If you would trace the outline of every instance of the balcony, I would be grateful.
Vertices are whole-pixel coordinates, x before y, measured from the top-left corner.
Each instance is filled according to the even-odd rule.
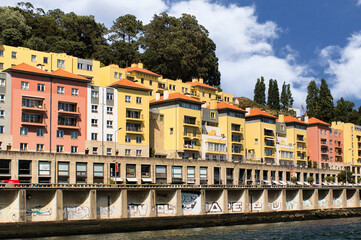
[[[184,150],[199,151],[200,151],[200,146],[199,146],[192,144],[184,144],[183,149]]]
[[[69,115],[76,116],[80,116],[80,114],[79,107],[76,108],[71,110],[72,109],[65,109],[67,110],[62,109],[58,109],[58,114],[61,115]]]
[[[21,125],[28,126],[32,126],[45,127],[46,125],[44,121],[43,120],[40,122],[29,122],[25,121],[22,119]]]
[[[46,125],[42,116],[43,115],[31,114],[22,113],[21,124],[23,125],[32,126],[36,126],[45,127]]]
[[[62,124],[58,123],[57,127],[61,129],[79,130],[80,128],[79,124],[77,122],[75,125],[69,124],[70,125],[64,124]]]
[[[22,105],[21,110],[25,112],[35,112],[42,113],[46,112],[45,104],[40,104],[42,105]]]
[[[234,133],[243,133],[243,128],[236,128],[232,127],[231,132]]]
[[[142,129],[141,127],[137,127],[127,126],[126,129],[126,133],[129,134],[143,134]]]
[[[194,127],[198,127],[200,125],[200,121],[184,121],[183,125],[188,126]]]
[[[297,135],[297,142],[306,142],[307,140],[304,136],[300,135]]]
[[[186,135],[185,133],[183,137],[185,138],[196,139],[200,139],[201,137],[201,135],[199,134],[195,134],[194,136],[194,133],[187,133]]]
[[[127,121],[132,121],[143,122],[144,120],[143,114],[135,115],[128,115],[127,113],[126,120]]]

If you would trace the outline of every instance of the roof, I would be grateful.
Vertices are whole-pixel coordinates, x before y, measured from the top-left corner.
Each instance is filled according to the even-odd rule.
[[[292,116],[286,116],[284,117],[284,121],[285,123],[289,123],[293,122],[302,124],[307,125],[307,123],[296,118]]]
[[[196,82],[186,82],[186,83],[191,85],[192,86],[198,86],[211,89],[213,90],[217,90],[216,88],[206,84],[202,83],[198,81],[194,81]]]
[[[92,81],[86,78],[69,72],[62,69],[58,69],[54,71],[53,70],[52,75],[55,76],[63,78],[75,79],[81,81],[90,82]]]
[[[247,115],[246,113],[246,117],[262,116],[263,116],[276,119],[276,117],[268,113],[256,108],[257,109],[252,109],[250,110],[250,114]]]
[[[166,99],[164,99],[164,96],[160,97],[159,101],[154,99],[149,102],[155,104],[156,103],[168,101],[181,100],[189,101],[200,104],[202,104],[204,103],[200,101],[191,97],[190,97],[178,92],[176,93],[169,94],[169,97]]]
[[[121,79],[109,85],[111,87],[121,87],[126,88],[135,89],[143,91],[151,91],[151,89],[141,85],[137,83],[127,79]]]
[[[48,72],[33,66],[29,65],[25,63],[23,63],[16,65],[11,67],[11,68],[4,70],[7,72],[15,72],[30,73],[34,73],[44,75],[52,75]]]
[[[153,72],[146,69],[140,68],[138,66],[134,66],[132,67],[128,67],[124,69],[128,72],[139,72],[155,76],[159,77],[162,76],[158,74]]]
[[[231,109],[233,110],[245,112],[246,111],[242,109],[230,104],[225,102],[220,102],[222,103],[217,103],[217,105],[216,109]]]
[[[313,117],[309,119],[308,122],[309,125],[316,124],[324,125],[329,126],[331,125],[327,123],[314,117]]]

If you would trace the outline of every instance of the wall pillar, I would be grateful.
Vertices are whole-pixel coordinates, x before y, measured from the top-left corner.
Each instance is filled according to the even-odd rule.
[[[182,199],[181,190],[179,189],[177,189],[175,195],[176,193],[176,216],[181,216],[182,214]]]
[[[269,207],[268,194],[268,189],[264,189],[263,192],[263,202],[264,208],[263,206],[263,211],[268,212],[266,211],[270,211]]]
[[[223,213],[227,213],[229,212],[228,209],[228,190],[226,189],[224,189],[222,194],[223,196]]]
[[[249,191],[248,189],[244,189],[244,212],[250,212],[249,205],[250,200],[249,197]]]
[[[19,222],[25,222],[26,220],[26,190],[24,189],[20,189],[18,193],[19,203]]]
[[[347,189],[344,188],[342,191],[341,197],[342,201],[342,208],[348,207],[347,206],[347,192],[346,194]]]
[[[314,191],[312,197],[313,207],[314,209],[318,209],[318,199],[319,201],[318,193],[318,189],[314,189]]]
[[[150,207],[149,212],[149,217],[155,217],[156,215],[156,207],[155,190],[153,189],[154,190],[150,190],[149,193],[150,202],[149,207]]]
[[[205,213],[206,215],[206,193],[204,189],[203,189],[200,191],[201,195],[201,209],[200,214],[204,215]]]
[[[287,203],[286,205],[287,201],[286,194],[286,189],[283,189],[281,193],[281,211],[285,211],[287,208]]]
[[[303,189],[299,189],[298,192],[298,202],[299,202],[298,206],[298,210],[303,210]]]
[[[90,190],[89,195],[90,200],[89,202],[90,208],[89,206],[90,210],[90,217],[88,218],[92,219],[96,219],[97,217],[97,212],[96,195],[96,190]]]
[[[123,218],[127,218],[128,216],[128,212],[127,195],[127,191],[128,190],[125,189],[121,190],[120,196],[121,200],[120,202],[121,206],[121,217]]]
[[[63,191],[61,189],[57,189],[55,193],[56,203],[56,220],[58,221],[62,221],[63,219]]]
[[[329,191],[327,197],[328,204],[328,208],[332,208],[333,204],[333,194],[332,189],[327,190]]]
[[[355,199],[354,203],[355,201],[354,207],[360,207],[360,190],[358,189],[357,188],[355,194],[356,194]]]

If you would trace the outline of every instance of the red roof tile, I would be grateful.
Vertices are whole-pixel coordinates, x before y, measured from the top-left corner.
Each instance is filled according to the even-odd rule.
[[[193,82],[186,82],[186,83],[191,85],[192,86],[198,86],[211,89],[213,90],[217,90],[217,88],[213,87],[203,83],[198,82],[200,81],[197,81]]]
[[[260,116],[264,116],[276,119],[276,117],[270,114],[259,109],[251,109],[250,112],[250,114],[245,116],[247,117]]]
[[[231,109],[244,112],[246,111],[242,109],[228,103],[222,102],[221,103],[217,103],[217,108],[215,109]]]
[[[29,65],[25,63],[21,63],[21,64],[16,65],[4,71],[17,71],[30,73],[34,73],[41,74],[50,75],[50,73],[36,67]]]
[[[296,118],[292,116],[285,116],[284,118],[284,122],[287,123],[294,122],[303,124],[307,124],[307,123]]]
[[[153,72],[146,69],[140,68],[137,66],[132,66],[134,67],[129,67],[125,68],[126,71],[131,72],[139,72],[155,76],[159,77],[162,76],[158,74]]]
[[[327,123],[314,117],[313,117],[309,119],[308,122],[309,125],[314,124],[318,124],[330,126],[331,125]]]
[[[91,80],[86,78],[69,72],[62,69],[58,69],[52,72],[53,77],[54,76],[68,78],[72,79],[77,80],[88,82],[91,82]]]
[[[151,103],[160,102],[164,101],[177,100],[175,99],[190,101],[201,104],[203,104],[202,102],[198,100],[193,98],[177,92],[178,93],[173,93],[168,95],[170,96],[166,99],[164,99],[164,96],[160,97],[159,101],[154,99],[149,102]]]
[[[109,86],[113,87],[117,87],[117,86],[121,87],[137,89],[143,90],[150,91],[151,89],[134,82],[130,80],[126,79],[122,79],[120,80],[115,82],[109,85]]]

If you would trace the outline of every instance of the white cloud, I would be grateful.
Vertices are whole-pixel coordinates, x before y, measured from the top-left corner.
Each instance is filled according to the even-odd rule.
[[[352,35],[348,40],[347,44],[343,49],[339,46],[329,46],[325,48],[320,51],[320,55],[325,62],[326,62],[328,66],[325,72],[332,77],[328,80],[332,80],[332,86],[331,90],[333,95],[335,99],[342,97],[361,99],[361,67],[361,32]]]
[[[272,44],[279,36],[281,32],[276,23],[271,21],[259,22],[256,12],[256,6],[238,6],[234,4],[226,5],[208,0],[186,0],[174,2],[167,0],[100,0],[30,0],[35,6],[47,10],[59,8],[65,12],[73,11],[77,14],[86,15],[94,15],[97,21],[103,23],[109,28],[117,17],[128,13],[133,14],[145,24],[151,20],[153,15],[165,11],[169,14],[178,17],[183,13],[188,13],[196,16],[197,20],[208,29],[211,38],[216,44],[217,48],[216,52],[219,59],[219,69],[221,73],[222,90],[232,93],[236,96],[245,96],[252,99],[254,86],[257,78],[264,76],[266,80],[271,78],[279,80],[279,87],[285,81],[293,86],[292,90],[297,107],[304,101],[306,93],[305,89],[310,79],[306,77],[308,67],[296,64],[297,54],[290,46],[284,46],[282,56],[276,56]],[[15,5],[13,0],[1,0],[0,5]]]
[[[361,6],[361,0],[357,0],[357,1],[356,5],[359,6]]]

